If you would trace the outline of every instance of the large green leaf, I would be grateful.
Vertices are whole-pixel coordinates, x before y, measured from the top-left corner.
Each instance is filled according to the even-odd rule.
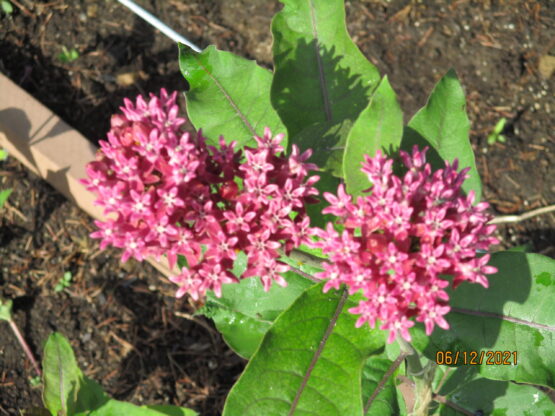
[[[280,315],[266,334],[260,346],[248,364],[244,372],[229,394],[224,410],[224,416],[245,416],[254,415],[277,416],[288,415],[351,416],[362,415],[361,371],[366,359],[384,345],[383,332],[354,327],[357,317],[347,312],[348,308],[355,306],[355,302],[346,297],[346,292],[331,291],[326,294],[322,293],[323,283],[307,289],[292,306]]]
[[[391,87],[386,75],[382,80],[374,93],[368,106],[362,111],[348,134],[343,161],[343,168],[346,187],[348,192],[353,195],[359,195],[370,186],[367,176],[361,172],[361,165],[364,160],[364,155],[374,156],[377,150],[381,150],[386,154],[390,155],[399,148],[403,132],[403,114],[396,97],[395,93]]]
[[[205,305],[199,312],[212,319],[226,342],[236,353],[245,358],[250,358],[277,316],[284,310],[289,307],[302,292],[314,283],[292,272],[287,272],[283,275],[289,286],[284,288],[274,283],[268,292],[265,292],[259,278],[255,277],[244,279],[237,283],[222,285],[222,298],[215,297],[212,291],[208,291]]]
[[[370,97],[379,80],[378,70],[363,55],[351,39],[346,28],[343,0],[281,0],[285,7],[274,18],[272,23],[274,64],[275,70],[272,86],[272,102],[288,130],[290,143],[296,143],[303,149],[310,147],[315,150],[315,158],[320,167],[333,169],[341,175],[342,149],[349,130],[345,128],[351,124],[368,103]],[[335,153],[333,149],[339,150],[339,156],[328,162],[328,156]],[[322,133],[326,134],[326,139],[319,138]],[[302,133],[302,139],[297,137]],[[321,163],[322,158],[327,162]],[[350,123],[344,124],[347,119]]]
[[[406,415],[406,410],[403,398],[396,388],[395,378],[399,371],[398,368],[387,381],[383,389],[373,400],[365,416],[393,416]],[[380,382],[393,363],[394,362],[386,358],[386,353],[369,357],[364,366],[362,376],[363,403],[366,403],[378,386]]]
[[[287,132],[270,101],[270,92],[272,76],[269,71],[257,65],[255,61],[244,59],[229,52],[219,51],[213,46],[209,46],[200,54],[180,44],[179,53],[180,70],[190,85],[190,89],[186,94],[188,115],[195,128],[202,129],[203,133],[214,145],[222,134],[228,142],[235,139],[240,147],[246,144],[252,144],[254,135],[262,136],[265,127],[269,127],[274,134]],[[286,139],[282,144],[286,145]]]
[[[434,169],[444,168],[444,161],[452,162],[456,157],[459,161],[459,169],[470,167],[469,177],[464,183],[462,188],[466,192],[473,189],[476,194],[476,202],[481,198],[481,182],[476,166],[473,151],[469,141],[469,133],[470,125],[466,112],[466,103],[464,92],[454,71],[450,69],[434,88],[425,107],[419,110],[411,120],[405,130],[402,145],[405,150],[410,151],[414,144],[432,146],[427,156]]]
[[[83,375],[77,364],[73,351],[67,339],[58,333],[52,333],[48,339],[44,349],[43,368],[44,387],[43,396],[44,403],[53,416],[119,416],[123,415],[136,416],[195,416],[198,414],[190,409],[174,406],[165,405],[157,406],[137,406],[132,404],[111,399],[106,395],[99,384]],[[39,414],[35,412],[29,414]]]
[[[54,333],[49,336],[44,349],[43,365],[43,383],[44,385],[43,398],[44,403],[51,413],[58,416],[69,416],[75,414],[77,395],[81,384],[82,376],[81,372],[77,365],[72,349],[67,339],[58,333]]]
[[[525,385],[519,385],[510,382],[484,379],[478,375],[475,367],[468,366],[458,368],[447,375],[439,393],[448,402],[440,403],[434,414],[440,416],[462,416],[470,414],[480,414],[484,416],[555,416],[555,405],[546,394],[531,386]],[[464,414],[461,410],[467,411]]]
[[[465,357],[468,363],[472,351],[476,351],[479,358],[484,353],[479,372],[484,377],[497,380],[511,380],[555,388],[555,301],[555,260],[541,255],[507,251],[493,254],[490,264],[498,268],[498,273],[489,277],[490,287],[486,290],[481,285],[464,283],[450,293],[452,310],[446,317],[451,329],[445,331],[437,328],[430,337],[416,336],[414,345],[431,359],[435,359],[437,351],[450,351],[454,358],[459,351],[458,364],[463,364]],[[496,365],[495,361],[499,354],[493,354],[493,364],[487,363],[488,351],[507,351],[506,357],[508,365]],[[517,362],[514,366],[514,352],[516,352]]]

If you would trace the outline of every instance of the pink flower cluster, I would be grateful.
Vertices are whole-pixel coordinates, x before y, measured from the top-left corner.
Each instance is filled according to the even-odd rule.
[[[490,218],[485,212],[489,204],[483,202],[473,205],[474,194],[471,190],[466,197],[461,193],[461,186],[467,176],[468,168],[457,173],[458,161],[432,173],[424,158],[427,148],[420,152],[415,145],[411,155],[401,151],[401,158],[407,170],[402,179],[392,174],[392,160],[385,157],[379,151],[374,158],[366,157],[362,169],[372,184],[371,192],[353,201],[340,184],[337,196],[326,192],[324,196],[331,205],[322,212],[339,216],[343,231],[338,233],[331,224],[315,233],[320,239],[312,245],[320,248],[330,257],[324,271],[316,276],[328,280],[324,287],[324,291],[346,284],[351,294],[361,291],[366,298],[349,311],[360,316],[356,324],[358,328],[366,322],[373,328],[377,319],[382,322],[381,329],[390,330],[388,342],[392,342],[399,333],[408,341],[412,340],[407,330],[415,324],[410,318],[414,317],[425,325],[426,333],[430,336],[435,324],[444,329],[449,327],[443,316],[449,312],[448,295],[444,289],[450,284],[441,275],[452,275],[454,288],[462,281],[475,282],[487,287],[488,281],[485,275],[495,273],[496,269],[488,265],[489,255],[477,256],[477,251],[486,250],[498,241],[491,236],[496,226],[486,225]]]
[[[221,284],[236,281],[242,277],[260,276],[266,291],[274,280],[281,285],[287,285],[280,273],[288,270],[288,266],[278,261],[282,251],[286,253],[308,241],[311,233],[305,207],[318,192],[312,185],[318,180],[318,176],[307,177],[307,172],[317,167],[305,162],[311,152],[302,153],[294,146],[291,154],[286,158],[280,145],[283,135],[273,137],[267,128],[263,137],[255,137],[258,148],[244,147],[244,153],[235,150],[235,143],[226,144],[222,137],[218,147],[207,145],[200,132],[196,135],[181,131],[184,119],[179,117],[175,93],[169,95],[163,89],[159,97],[151,95],[149,102],[138,96],[136,103],[126,100],[121,115],[113,115],[107,141],[100,141],[101,149],[96,160],[87,166],[88,179],[82,181],[88,189],[99,194],[97,204],[101,205],[110,219],[96,222],[99,229],[90,236],[101,239],[101,248],[111,245],[123,249],[122,262],[131,257],[141,260],[150,255],[159,256],[166,254],[172,268],[180,255],[186,258],[189,267],[183,267],[180,274],[170,279],[180,286],[175,296],[181,297],[187,291],[196,300],[209,289],[221,296]],[[247,253],[247,266],[241,277],[231,273],[238,250]]]

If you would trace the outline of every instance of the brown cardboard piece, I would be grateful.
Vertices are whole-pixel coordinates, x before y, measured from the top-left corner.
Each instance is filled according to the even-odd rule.
[[[86,177],[85,165],[94,159],[97,148],[78,132],[63,121],[59,117],[6,77],[0,73],[0,147],[4,148],[30,170],[44,179],[67,198],[96,219],[104,219],[102,209],[94,204],[96,196],[84,187],[79,180]],[[168,276],[177,273],[170,270],[166,260],[158,262],[150,257],[149,262],[164,275]]]

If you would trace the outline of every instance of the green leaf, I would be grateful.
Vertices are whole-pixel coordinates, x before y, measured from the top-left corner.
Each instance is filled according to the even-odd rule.
[[[0,299],[0,320],[3,320],[8,322],[12,320],[12,311],[13,301],[9,299],[4,301],[1,297]]]
[[[71,346],[65,337],[58,333],[54,333],[49,336],[44,349],[43,368],[44,387],[43,396],[44,403],[53,415],[62,416],[69,416],[74,414],[76,409],[76,399],[81,383],[82,374],[77,365]]]
[[[222,298],[217,298],[212,291],[207,292],[206,304],[199,312],[212,319],[228,345],[239,355],[247,359],[251,357],[275,319],[284,309],[288,308],[303,291],[314,283],[292,272],[288,272],[283,275],[289,286],[284,288],[274,283],[268,292],[265,292],[259,278],[253,277],[244,279],[237,283],[222,285]]]
[[[312,276],[316,273],[323,271],[322,262],[326,260],[323,256],[321,249],[310,249],[303,245],[302,247],[293,250],[292,254],[289,256],[282,256],[279,260],[294,268],[292,271],[294,272],[298,270]]]
[[[0,149],[0,161],[5,161],[7,159],[8,155],[7,151],[3,149]]]
[[[160,406],[138,406],[133,404],[112,399],[107,401],[100,407],[90,412],[76,414],[75,416],[135,416],[197,416],[198,414],[194,411],[189,409],[173,406],[162,405]]]
[[[402,395],[397,391],[395,379],[400,369],[397,369],[388,380],[383,389],[372,402],[365,416],[391,416],[406,415],[406,411]],[[364,366],[362,373],[362,378],[363,404],[366,404],[370,396],[374,392],[384,375],[394,362],[386,358],[384,354],[369,357]]]
[[[0,3],[1,7],[4,12],[4,13],[9,14],[13,13],[13,7],[9,1],[7,0],[2,0]]]
[[[459,169],[470,167],[469,177],[464,183],[462,187],[465,192],[475,190],[477,202],[481,196],[481,181],[476,167],[474,155],[469,140],[470,123],[466,114],[466,103],[464,92],[454,71],[450,69],[434,88],[425,107],[419,110],[408,124],[403,137],[402,148],[410,152],[414,143],[422,147],[426,145],[432,146],[426,157],[434,169],[444,168],[444,161],[452,162],[456,157],[459,161]]]
[[[322,210],[330,204],[321,196],[326,192],[336,194],[338,187],[341,182],[339,178],[334,176],[330,173],[325,171],[319,171],[317,175],[321,178],[316,182],[315,186],[320,193],[319,202],[315,204],[311,204],[307,205],[307,213],[311,221],[311,226],[315,227],[324,228],[328,222],[336,222],[336,217],[331,214],[322,214]],[[311,163],[315,162],[311,159],[310,159]]]
[[[304,150],[309,147],[314,150],[314,162],[322,168],[331,169],[341,177],[342,149],[351,124],[367,105],[371,94],[379,81],[378,71],[364,56],[351,39],[346,29],[344,4],[343,0],[281,0],[285,7],[274,17],[272,24],[274,65],[275,69],[272,85],[272,103],[286,126],[291,143],[295,143]]]
[[[348,135],[343,161],[344,178],[348,193],[356,196],[362,194],[362,191],[369,188],[370,184],[367,177],[361,170],[361,165],[364,160],[364,155],[374,156],[377,150],[381,150],[386,154],[390,155],[399,149],[403,132],[403,114],[394,92],[385,76],[372,96],[369,104],[359,115]]]
[[[441,416],[462,416],[466,414],[454,409],[455,405],[464,410],[469,414],[475,414],[480,410],[484,416],[555,416],[555,407],[547,395],[534,387],[526,385],[519,385],[511,382],[490,380],[481,377],[477,374],[475,366],[459,367],[449,375],[438,393],[449,400],[450,404],[440,404],[435,414]]]
[[[123,415],[138,416],[196,416],[197,413],[189,409],[168,405],[140,407],[132,404],[118,401],[109,398],[98,383],[84,376],[78,367],[71,347],[67,339],[58,333],[52,333],[45,344],[43,364],[44,389],[43,396],[44,403],[53,416],[119,416]]]
[[[20,410],[21,414],[21,416],[52,416],[52,414],[45,408],[36,407],[32,407],[24,410]]]
[[[239,147],[254,143],[253,135],[263,136],[265,126],[269,127],[273,134],[286,133],[285,128],[270,101],[271,73],[252,61],[242,58],[231,53],[217,50],[214,46],[210,46],[200,53],[196,53],[180,43],[179,48],[179,62],[181,71],[191,87],[186,94],[188,116],[196,129],[201,129],[211,144],[217,144],[220,136],[224,136],[227,141],[236,140]],[[286,147],[286,139],[281,143]]]
[[[385,345],[383,332],[354,327],[357,318],[346,310],[356,304],[348,298],[346,292],[331,291],[326,294],[322,293],[323,282],[308,289],[294,302],[292,306],[280,315],[266,334],[259,348],[249,362],[244,372],[229,394],[224,409],[223,416],[276,415],[288,415],[351,416],[362,415],[361,371],[366,358]]]
[[[498,268],[498,274],[488,276],[490,286],[487,290],[477,284],[463,283],[450,294],[451,311],[446,317],[451,329],[447,331],[436,329],[430,337],[416,336],[413,345],[434,360],[438,351],[451,351],[454,356],[459,350],[459,364],[463,363],[465,351],[468,362],[472,351],[477,351],[479,356],[484,352],[482,363],[479,367],[480,374],[484,377],[497,380],[510,380],[555,388],[555,302],[555,260],[541,255],[507,251],[494,254],[491,259],[490,264]],[[508,351],[500,357],[497,353],[488,355],[488,351]],[[496,361],[506,363],[510,365],[496,365]],[[517,357],[517,365],[514,365],[514,351]],[[486,362],[493,355],[493,362]]]
[[[6,189],[1,191],[0,192],[0,209],[2,209],[6,201],[12,192],[12,189]]]
[[[82,376],[81,385],[77,395],[76,406],[76,411],[82,412],[83,411],[91,411],[98,408],[111,399],[104,391],[101,385],[95,381],[85,376]]]
[[[171,416],[197,416],[198,413],[190,409],[175,406],[167,405],[149,405],[144,407],[148,409],[154,410],[164,415]]]

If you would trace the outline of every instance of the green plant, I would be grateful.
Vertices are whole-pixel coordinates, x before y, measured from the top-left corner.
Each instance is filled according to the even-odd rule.
[[[33,387],[37,387],[41,385],[42,384],[42,380],[40,376],[36,376],[34,377],[30,377],[29,380],[29,384]]]
[[[448,71],[434,87],[426,104],[406,124],[394,90],[348,36],[343,0],[281,0],[284,6],[272,20],[274,66],[271,72],[250,61],[210,46],[198,54],[180,45],[180,68],[190,87],[186,94],[188,119],[202,135],[188,134],[179,128],[185,120],[177,118],[176,93],[126,101],[123,115],[115,115],[108,142],[104,142],[102,162],[89,164],[87,186],[100,194],[99,203],[118,218],[100,222],[93,237],[102,239],[101,244],[124,248],[122,260],[167,254],[172,265],[177,254],[185,256],[179,275],[169,278],[179,286],[177,297],[187,292],[196,300],[206,292],[205,306],[199,312],[212,319],[231,349],[250,361],[227,397],[223,416],[272,415],[364,416],[486,414],[522,415],[532,402],[536,414],[548,414],[553,405],[548,394],[555,388],[555,308],[548,300],[555,297],[555,260],[526,252],[488,252],[496,242],[486,203],[480,203],[482,187],[469,137],[470,128],[464,91],[454,70]],[[408,409],[398,385],[403,372],[415,387],[416,406]],[[318,166],[319,182],[305,181],[311,148],[310,162]],[[308,205],[307,195],[316,196],[312,184],[330,204]]]
[[[58,282],[54,288],[55,293],[56,292],[60,292],[67,288],[71,287],[72,279],[73,277],[71,271],[66,271],[63,276]]]
[[[3,206],[8,198],[12,192],[12,189],[6,189],[0,191],[0,211],[3,207]]]
[[[0,211],[3,207],[3,206],[8,198],[12,192],[12,189],[6,189],[0,191]],[[2,161],[6,160],[7,156],[8,156],[7,151],[3,150],[5,149],[0,149],[0,161]]]
[[[45,415],[60,416],[160,416],[197,416],[196,412],[190,409],[175,406],[165,405],[137,406],[133,404],[112,399],[105,393],[99,384],[83,375],[78,366],[69,341],[62,335],[58,333],[52,333],[45,344],[42,366],[44,371],[43,380],[43,400],[45,408],[33,408],[25,412],[25,416],[41,416]]]
[[[504,143],[506,141],[506,137],[501,134],[503,131],[505,127],[507,120],[507,119],[503,117],[497,123],[490,134],[488,136],[487,141],[488,145],[492,145],[498,142]]]
[[[62,46],[62,52],[58,55],[58,59],[64,63],[69,63],[74,61],[80,57],[79,52],[74,48],[73,48],[69,50],[64,46]]]
[[[0,7],[4,13],[9,15],[9,14],[13,13],[13,7],[11,3],[7,0],[1,0],[0,3]]]

